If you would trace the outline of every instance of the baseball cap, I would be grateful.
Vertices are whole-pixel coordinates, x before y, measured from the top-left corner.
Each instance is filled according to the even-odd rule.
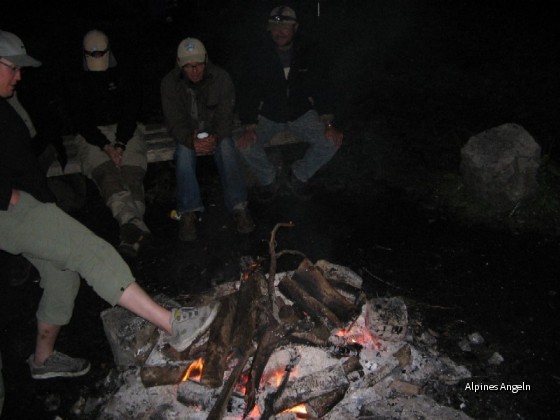
[[[298,23],[297,18],[295,11],[291,8],[287,6],[278,6],[273,9],[269,14],[267,30],[280,27],[288,27],[294,25]]]
[[[41,62],[29,56],[21,39],[14,34],[6,31],[0,31],[0,57],[4,57],[19,67],[37,67],[41,66]]]
[[[97,30],[92,30],[87,32],[83,40],[83,48],[85,59],[85,63],[88,70],[93,71],[104,71],[108,69],[110,56],[109,45],[109,41],[107,35],[101,31]]]
[[[186,38],[178,45],[177,53],[178,65],[182,67],[190,62],[197,62],[202,63],[206,61],[207,56],[207,52],[203,43],[199,40],[195,38]]]

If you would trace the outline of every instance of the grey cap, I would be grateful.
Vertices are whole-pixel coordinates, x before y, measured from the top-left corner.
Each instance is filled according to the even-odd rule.
[[[41,66],[41,62],[29,56],[21,39],[14,34],[6,31],[0,31],[0,57],[4,57],[19,67],[37,67]]]

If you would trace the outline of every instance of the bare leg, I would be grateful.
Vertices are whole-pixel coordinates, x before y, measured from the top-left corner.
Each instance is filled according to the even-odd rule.
[[[143,318],[170,334],[172,333],[171,324],[170,322],[171,312],[158,304],[135,282],[126,288],[118,302],[118,305],[127,309],[142,318]]]
[[[38,328],[36,340],[36,345],[34,358],[34,362],[37,366],[41,366],[49,356],[53,354],[55,342],[61,329],[61,326],[49,324],[39,321],[38,322]]]

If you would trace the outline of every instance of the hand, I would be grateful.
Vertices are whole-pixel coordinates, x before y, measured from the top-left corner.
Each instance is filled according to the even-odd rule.
[[[256,143],[257,138],[256,131],[256,125],[251,125],[246,127],[242,134],[237,138],[236,143],[237,141],[237,146],[241,149],[245,149],[251,145],[252,144]]]
[[[9,204],[13,206],[16,206],[19,201],[20,197],[20,193],[19,190],[12,189],[12,192]]]
[[[212,154],[215,152],[217,141],[217,137],[214,135],[210,135],[203,139],[194,139],[193,141],[194,149],[198,155],[207,155]]]
[[[123,150],[120,148],[116,148],[112,145],[110,144],[106,144],[103,149],[109,157],[114,163],[117,168],[120,168],[122,161]]]
[[[337,148],[341,146],[342,145],[343,137],[344,137],[343,133],[333,126],[332,125],[328,125],[325,129],[325,136],[328,140],[332,141]]]

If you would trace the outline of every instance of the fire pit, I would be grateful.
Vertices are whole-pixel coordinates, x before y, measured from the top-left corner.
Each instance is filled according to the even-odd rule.
[[[106,380],[113,383],[114,392],[85,404],[84,411],[97,412],[100,419],[218,419],[363,418],[468,418],[463,412],[438,404],[421,391],[429,381],[441,381],[451,385],[470,376],[470,372],[437,352],[425,336],[416,337],[408,327],[408,314],[405,302],[399,297],[370,299],[362,290],[362,279],[351,269],[322,260],[315,263],[304,257],[295,271],[275,273],[276,259],[287,252],[302,255],[293,251],[274,252],[274,237],[279,226],[273,232],[270,243],[271,259],[270,270],[266,275],[261,272],[258,262],[247,259],[244,263],[239,281],[223,284],[195,298],[195,305],[218,299],[221,303],[219,313],[212,325],[183,352],[177,353],[165,341],[164,333],[120,308],[111,308],[101,315],[119,372]],[[178,305],[163,295],[155,298],[165,306]]]

